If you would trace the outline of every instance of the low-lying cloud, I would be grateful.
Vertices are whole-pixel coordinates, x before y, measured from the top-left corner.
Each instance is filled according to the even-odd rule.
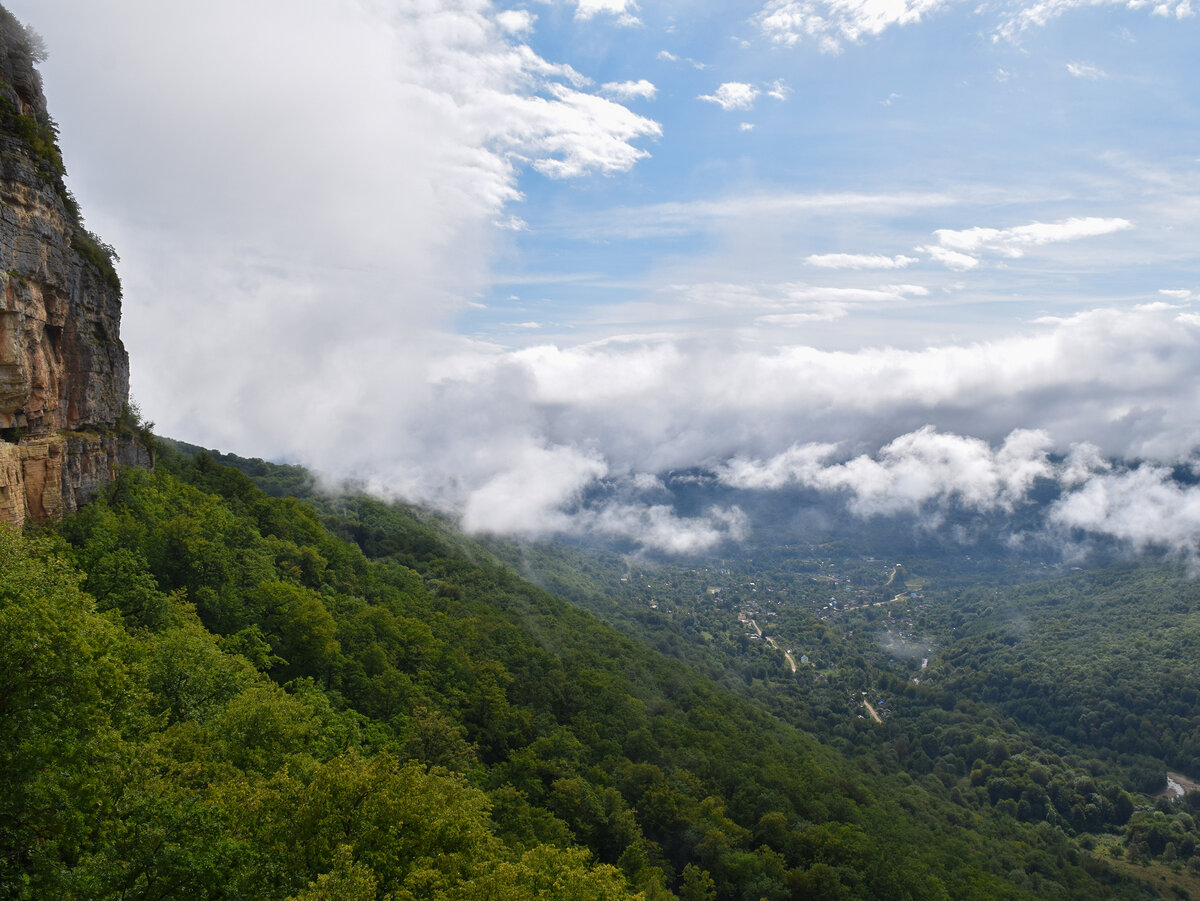
[[[395,494],[459,511],[468,529],[537,536],[560,534],[624,539],[664,552],[698,551],[752,532],[755,524],[733,504],[687,516],[672,512],[658,476],[695,470],[731,489],[762,491],[808,488],[862,516],[909,514],[946,508],[1005,515],[1026,503],[1034,486],[1049,482],[1060,492],[1043,525],[1110,536],[1138,547],[1160,546],[1187,553],[1200,535],[1196,517],[1197,490],[1171,481],[1171,466],[1192,460],[1200,443],[1200,317],[1169,304],[1156,303],[1130,309],[1101,309],[1033,324],[1026,331],[987,342],[906,351],[884,348],[847,352],[641,337],[567,348],[548,345],[513,351],[476,347],[449,348],[425,380],[426,403],[372,427],[388,450],[348,448],[338,439],[308,447],[308,458],[333,471],[370,470]],[[1114,469],[1113,459],[1137,461]]]
[[[792,485],[848,495],[850,509],[861,515],[916,513],[929,503],[955,501],[971,510],[1009,509],[1024,498],[1036,478],[1052,475],[1047,455],[1052,443],[1045,431],[1014,430],[997,449],[979,439],[942,433],[929,426],[894,439],[873,455],[864,454],[842,462],[831,462],[839,447],[830,443],[795,445],[771,459],[758,461],[736,458],[719,468],[721,481],[733,487],[768,491]]]

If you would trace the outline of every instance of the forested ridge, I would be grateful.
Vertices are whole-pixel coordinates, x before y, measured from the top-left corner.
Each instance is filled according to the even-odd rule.
[[[1070,821],[1002,814],[980,799],[998,784],[1050,786],[1061,770],[1047,756],[1045,781],[993,733],[976,734],[962,711],[947,710],[939,740],[955,728],[982,754],[983,773],[971,771],[970,751],[952,773],[896,717],[888,719],[887,746],[841,711],[785,698],[717,653],[702,675],[692,653],[648,646],[653,630],[627,635],[521,577],[444,523],[404,506],[358,496],[318,497],[299,468],[235,460],[274,495],[210,455],[164,451],[154,473],[129,469],[95,502],[41,535],[0,531],[0,898],[1027,898],[1157,897],[1155,887],[1088,849]],[[1160,814],[1168,823],[1140,840],[1147,856],[1165,854],[1165,835],[1177,860],[1185,860],[1183,810]],[[909,765],[914,741],[930,764]]]

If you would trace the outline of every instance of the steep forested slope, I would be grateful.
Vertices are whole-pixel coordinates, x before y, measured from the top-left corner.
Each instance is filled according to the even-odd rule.
[[[42,538],[0,534],[0,635],[4,673],[0,814],[0,896],[12,898],[616,898],[958,898],[1139,896],[1143,890],[1069,843],[1061,830],[1006,827],[904,773],[853,763],[774,715],[514,575],[487,551],[417,511],[353,496],[307,503],[266,495],[241,473],[200,455],[165,454],[156,473],[129,470],[97,501]],[[262,478],[302,486],[299,471],[263,466]]]

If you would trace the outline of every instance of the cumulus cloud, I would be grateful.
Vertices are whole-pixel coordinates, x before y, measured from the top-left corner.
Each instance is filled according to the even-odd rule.
[[[509,95],[498,99],[494,109],[498,116],[508,111],[514,117],[499,129],[516,154],[532,163],[533,168],[551,177],[570,178],[594,171],[605,173],[628,171],[638,160],[649,156],[649,152],[631,143],[637,137],[661,135],[660,125],[608,100],[558,83],[547,86],[551,98]]]
[[[654,84],[645,79],[641,79],[636,81],[610,82],[602,85],[602,90],[607,94],[622,100],[641,99],[654,99],[657,89]]]
[[[1098,462],[1079,486],[1055,503],[1049,515],[1050,521],[1056,525],[1114,538],[1127,543],[1139,551],[1162,548],[1189,558],[1194,562],[1200,547],[1200,486],[1179,484],[1169,468],[1150,464],[1113,472],[1108,465]]]
[[[849,495],[851,509],[862,515],[914,513],[930,502],[954,500],[974,510],[1000,509],[1011,510],[1013,503],[1023,498],[1035,478],[1051,474],[1048,453],[1052,441],[1044,431],[1014,430],[996,450],[980,439],[940,433],[928,426],[894,439],[873,456],[864,454],[844,462],[830,462],[838,447],[828,443],[799,444],[764,462],[735,458],[721,468],[719,478],[731,487],[774,490],[791,484]]]
[[[916,248],[952,269],[963,270],[974,268],[979,264],[981,255],[989,254],[1014,259],[1024,256],[1031,248],[1101,236],[1133,228],[1133,223],[1123,218],[1073,217],[1054,223],[1033,222],[1027,225],[1003,229],[976,227],[961,230],[939,229],[933,232],[938,244]]]
[[[857,0],[853,3],[836,0],[770,0],[752,20],[771,41],[786,46],[794,46],[806,39],[814,40],[823,52],[838,52],[844,40],[855,43],[878,35],[891,26],[912,24],[948,5],[951,0]]]
[[[1150,463],[1118,468],[1089,443],[1075,444],[1060,462],[1052,462],[1049,452],[1054,443],[1046,431],[1015,430],[996,448],[980,440],[925,427],[892,440],[876,453],[838,460],[839,445],[832,443],[797,444],[764,461],[736,457],[718,468],[718,480],[733,488],[768,492],[796,486],[842,497],[851,511],[865,517],[906,513],[938,516],[950,504],[979,512],[1012,512],[1015,506],[1028,500],[1031,487],[1040,479],[1057,483],[1060,494],[1048,509],[1043,527],[1075,530],[1124,542],[1138,552],[1156,548],[1196,561],[1200,548],[1200,485],[1180,483],[1171,467]]]
[[[722,84],[711,94],[699,95],[698,99],[716,104],[725,110],[748,110],[752,108],[755,101],[761,92],[759,88],[752,84],[740,82],[727,82]]]
[[[839,253],[826,253],[807,256],[805,262],[812,266],[835,269],[889,269],[904,268],[914,263],[919,262],[919,258],[898,255],[891,257],[882,255]]]
[[[576,6],[576,18],[583,20],[589,20],[601,14],[614,16],[617,24],[628,27],[640,25],[641,21],[635,14],[637,7],[635,0],[573,0]]]
[[[519,9],[503,10],[496,14],[496,21],[505,31],[516,34],[523,34],[532,30],[537,17],[527,10]]]

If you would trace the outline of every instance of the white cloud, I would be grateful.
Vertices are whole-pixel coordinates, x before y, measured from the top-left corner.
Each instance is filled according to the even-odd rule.
[[[748,110],[752,108],[755,101],[761,92],[757,87],[749,83],[737,82],[727,82],[720,85],[713,94],[698,96],[699,99],[719,105],[725,110]]]
[[[1016,40],[1022,32],[1034,27],[1042,27],[1052,20],[1073,10],[1109,6],[1125,7],[1131,10],[1150,8],[1153,14],[1164,17],[1172,17],[1179,20],[1192,17],[1195,13],[1191,5],[1191,0],[1161,0],[1151,3],[1146,0],[1040,0],[1032,4],[1019,7],[1016,11],[1006,15],[995,30],[994,39]]]
[[[509,450],[504,469],[468,494],[462,513],[462,524],[467,531],[527,535],[545,535],[566,529],[566,518],[561,509],[564,503],[577,498],[584,488],[608,471],[603,461],[574,448],[557,446],[547,447],[527,444]]]
[[[635,238],[651,235],[684,234],[715,228],[728,228],[732,223],[777,222],[852,211],[855,215],[883,217],[915,213],[932,208],[958,205],[962,200],[953,194],[934,192],[908,192],[878,193],[839,191],[811,193],[781,190],[776,192],[740,193],[721,198],[682,202],[674,201],[611,209],[601,217],[590,219],[573,233],[575,237],[604,238],[610,237]]]
[[[849,495],[851,509],[862,515],[914,513],[930,502],[944,503],[952,499],[973,510],[1008,509],[1023,498],[1035,479],[1052,474],[1047,452],[1053,443],[1044,431],[1014,430],[996,450],[980,439],[939,433],[929,426],[893,439],[874,456],[862,455],[840,463],[829,462],[837,445],[816,443],[794,446],[765,462],[734,458],[720,470],[720,479],[729,486],[741,488],[776,489],[791,484]]]
[[[552,98],[511,95],[497,97],[491,111],[496,117],[496,127],[515,154],[531,161],[534,168],[546,175],[557,178],[576,177],[592,171],[607,173],[626,171],[649,153],[630,142],[640,137],[661,135],[661,127],[655,122],[639,115],[612,101],[553,82],[546,87]]]
[[[1130,470],[1114,471],[1103,465],[1089,471],[1080,485],[1057,502],[1050,513],[1050,521],[1057,525],[1112,537],[1129,544],[1139,551],[1149,548],[1163,548],[1195,560],[1200,547],[1200,488],[1181,484],[1173,480],[1171,470],[1162,466],[1145,464]]]
[[[664,49],[659,51],[656,55],[656,58],[663,61],[674,62],[678,61],[680,58],[676,55]]]
[[[841,269],[887,269],[904,268],[914,263],[919,262],[918,258],[899,255],[892,257],[880,255],[840,253],[812,254],[805,259],[806,264],[822,268]]]
[[[784,101],[792,94],[792,89],[781,79],[777,79],[766,86],[766,92],[769,97],[780,101]]]
[[[963,270],[973,268],[979,264],[979,255],[990,253],[1013,259],[1022,257],[1030,248],[1106,235],[1132,228],[1134,224],[1123,218],[1074,217],[1054,223],[1034,222],[1028,225],[1003,229],[976,227],[961,230],[939,229],[934,232],[938,245],[917,247],[951,269]]]
[[[770,0],[752,20],[768,38],[778,44],[793,46],[806,39],[815,40],[822,51],[831,52],[840,50],[842,41],[859,42],[865,38],[877,36],[891,26],[912,24],[950,4],[951,0]]]
[[[756,318],[754,323],[764,326],[787,328],[801,327],[814,322],[830,322],[848,316],[849,310],[848,304],[835,302],[818,302],[810,305],[806,312],[783,313],[768,314]]]
[[[810,321],[830,321],[844,316],[856,305],[889,305],[904,302],[910,298],[928,296],[929,290],[923,286],[906,284],[869,287],[819,286],[796,282],[769,284],[750,284],[711,282],[671,286],[671,290],[691,305],[738,310],[742,314],[757,314],[756,321],[764,325],[793,325]]]
[[[601,89],[607,94],[622,100],[641,99],[654,99],[657,90],[655,85],[647,80],[641,79],[636,81],[612,82],[603,84]]]
[[[625,540],[633,540],[643,547],[669,554],[690,554],[705,551],[723,542],[743,540],[749,530],[749,520],[737,506],[727,508],[713,507],[700,517],[679,517],[669,506],[622,503],[604,504],[597,509],[583,513],[573,523],[575,532]]]
[[[935,245],[923,245],[914,249],[927,253],[933,260],[942,264],[955,271],[966,271],[977,267],[980,261],[972,256],[954,251]]]
[[[739,130],[745,132],[752,131],[755,127],[755,123],[743,122],[739,124]]]
[[[954,4],[957,0],[769,0],[751,20],[772,43],[790,47],[811,39],[822,52],[838,53],[844,42],[858,43],[881,34],[893,26],[911,25]],[[1046,25],[1051,20],[1077,9],[1114,6],[1135,10],[1149,8],[1154,15],[1181,20],[1195,16],[1192,0],[1045,0],[1025,1],[1001,13],[992,31],[994,40],[1017,40],[1025,30]],[[996,12],[995,7],[982,3],[973,12],[981,16]],[[1071,72],[1079,77],[1104,77],[1103,73],[1087,74],[1093,67],[1084,65],[1081,72]],[[1005,81],[1011,74],[1000,68],[998,78]]]
[[[1189,301],[1197,298],[1197,294],[1189,289],[1159,289],[1158,293],[1164,296],[1181,301]]]
[[[617,25],[628,26],[634,26],[642,24],[634,14],[637,9],[637,3],[633,0],[574,0],[576,7],[576,19],[589,20],[601,14],[615,16]]]
[[[496,22],[506,31],[513,34],[524,34],[531,31],[537,17],[527,10],[520,9],[504,10],[496,14]]]
[[[876,453],[838,460],[838,443],[796,444],[769,459],[758,460],[736,457],[717,469],[721,483],[737,489],[772,491],[797,486],[844,497],[850,510],[862,516],[937,513],[949,503],[982,512],[1012,510],[1027,499],[1037,479],[1055,482],[1061,493],[1047,513],[1045,525],[1110,537],[1131,545],[1137,551],[1154,548],[1185,556],[1195,563],[1200,553],[1200,487],[1177,482],[1170,467],[1149,463],[1117,469],[1092,444],[1075,444],[1062,462],[1054,463],[1048,454],[1054,443],[1045,430],[1015,430],[997,448],[975,438],[941,433],[928,426],[895,438]]]
[[[752,342],[740,348],[721,343],[710,346],[647,339],[564,348],[547,345],[492,355],[447,355],[439,381],[444,423],[463,423],[462,447],[474,447],[480,407],[530,433],[538,445],[592,446],[611,473],[657,473],[735,458],[768,461],[797,443],[888,446],[896,438],[935,424],[937,431],[1010,448],[1004,470],[1015,472],[1035,454],[1025,444],[1004,445],[1007,435],[1048,434],[1059,452],[1089,440],[1104,454],[1170,460],[1200,445],[1200,399],[1192,388],[1200,379],[1200,326],[1169,310],[1094,310],[985,343],[907,351],[884,348],[836,353],[793,344],[769,351]],[[777,314],[810,313],[813,307],[791,306],[776,294]],[[936,447],[941,438],[926,437],[893,450]],[[421,464],[459,472],[438,455]]]
[[[1075,62],[1066,63],[1066,70],[1074,77],[1089,80],[1098,80],[1107,78],[1107,74],[1100,68],[1091,64]]]

